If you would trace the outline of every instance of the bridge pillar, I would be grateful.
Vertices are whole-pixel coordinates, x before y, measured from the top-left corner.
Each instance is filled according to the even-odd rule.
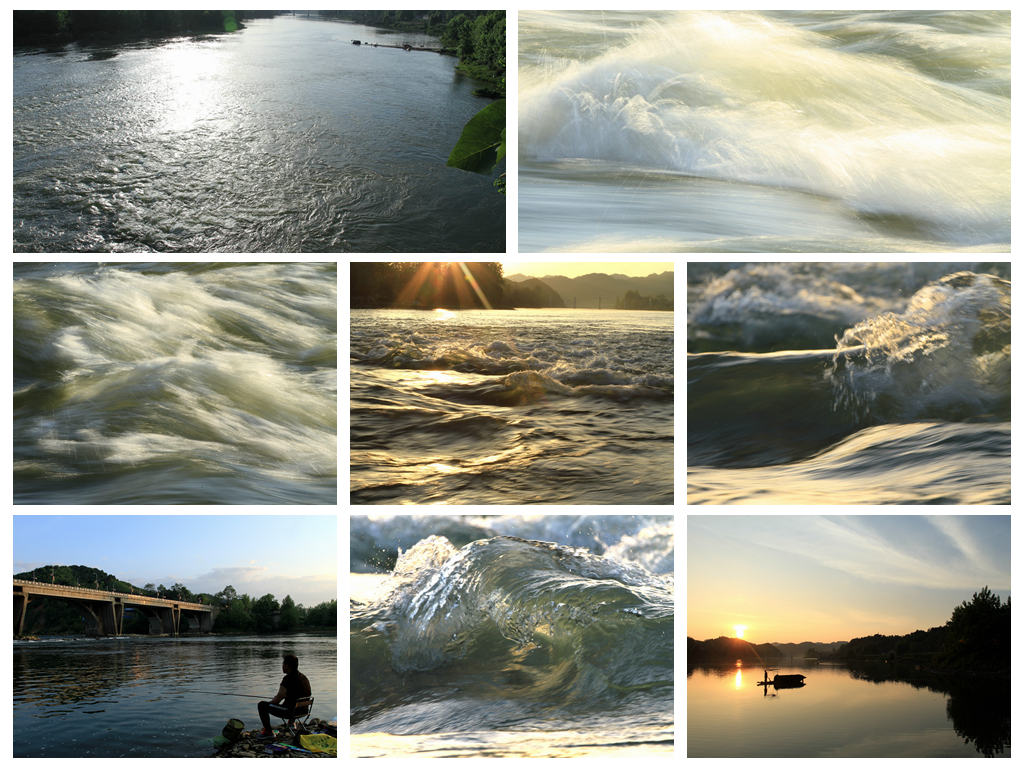
[[[14,634],[16,637],[24,634],[24,623],[30,597],[26,594],[14,593]]]
[[[99,602],[96,605],[100,622],[101,633],[105,635],[117,636],[122,634],[123,622],[123,605],[119,603],[109,602]]]
[[[92,602],[80,601],[69,601],[81,614],[85,620],[85,634],[92,636],[102,634],[102,630],[103,622],[101,616],[97,613],[96,608],[98,604]]]

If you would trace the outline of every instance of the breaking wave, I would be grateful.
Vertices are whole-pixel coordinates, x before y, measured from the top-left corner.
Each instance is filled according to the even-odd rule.
[[[544,713],[600,711],[610,706],[651,705],[652,700],[672,705],[674,590],[671,577],[653,574],[640,566],[563,545],[504,536],[476,540],[459,549],[443,536],[430,535],[400,554],[382,595],[371,602],[352,605],[352,720],[362,730],[468,730],[483,726],[495,728]],[[485,700],[479,717],[453,719],[447,709],[416,706],[456,694]],[[416,723],[403,721],[411,707],[417,714]]]

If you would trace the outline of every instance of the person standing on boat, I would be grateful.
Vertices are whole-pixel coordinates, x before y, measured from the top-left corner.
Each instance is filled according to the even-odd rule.
[[[263,727],[261,737],[273,737],[274,733],[269,720],[270,715],[285,718],[289,717],[293,714],[306,714],[302,712],[294,713],[296,699],[311,696],[310,682],[306,676],[298,671],[298,658],[291,653],[283,656],[282,670],[285,674],[277,693],[270,701],[259,701],[258,706],[258,712]]]

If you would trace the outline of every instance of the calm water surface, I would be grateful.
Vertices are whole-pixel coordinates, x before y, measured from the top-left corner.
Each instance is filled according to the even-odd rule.
[[[249,730],[259,725],[255,698],[197,694],[193,690],[252,694],[268,699],[276,693],[281,677],[281,655],[293,651],[299,658],[301,671],[310,679],[314,701],[313,716],[326,720],[337,719],[337,638],[299,635],[273,638],[243,637],[147,638],[15,642],[13,669],[14,714],[13,718],[14,757],[212,757],[212,742],[228,719],[239,718]]]
[[[687,684],[687,757],[975,757],[990,756],[1009,757],[1009,687],[997,692],[969,684],[963,690],[948,694],[917,683],[860,679],[847,668],[824,667],[778,669],[779,674],[801,673],[807,676],[804,688],[765,690],[755,684],[764,676],[762,668],[726,667],[689,670]]]
[[[673,314],[669,312],[568,310],[444,311],[356,310],[351,312],[351,499],[353,503],[524,503],[671,504],[673,488]]]
[[[1010,240],[1010,14],[1004,11],[526,11],[519,16],[519,248],[524,251],[948,251],[967,248],[1007,252]]]
[[[14,247],[15,251],[304,252],[347,251],[504,251],[504,196],[491,187],[491,179],[444,166],[466,120],[490,102],[472,95],[474,82],[454,72],[455,59],[431,53],[351,45],[351,39],[393,44],[409,37],[352,24],[288,17],[252,21],[239,33],[98,48],[71,45],[59,51],[17,50],[14,57]]]

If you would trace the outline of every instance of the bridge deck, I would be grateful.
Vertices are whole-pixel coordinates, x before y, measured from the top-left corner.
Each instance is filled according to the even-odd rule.
[[[13,579],[14,590],[16,594],[51,596],[89,600],[166,607],[176,607],[181,610],[188,610],[212,612],[213,606],[165,598],[158,598],[142,595],[43,583],[25,580]]]

